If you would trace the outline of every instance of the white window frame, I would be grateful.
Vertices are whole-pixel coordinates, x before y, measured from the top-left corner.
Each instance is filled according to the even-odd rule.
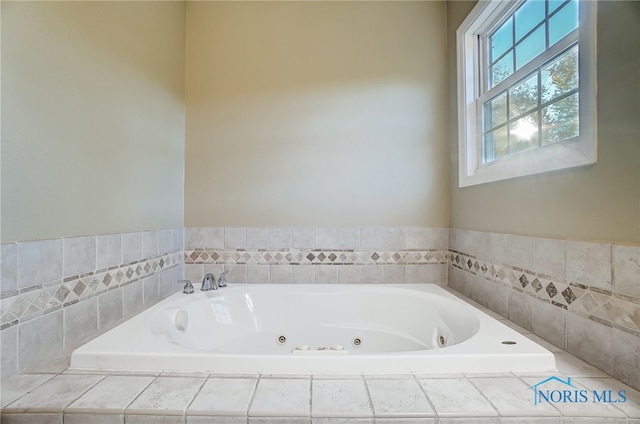
[[[481,43],[485,41],[488,32],[500,18],[508,16],[514,9],[514,1],[494,0],[480,0],[457,30],[458,142],[459,174],[459,188],[595,163],[597,159],[596,93],[596,1],[579,1],[579,25],[578,32],[579,54],[579,135],[574,141],[560,143],[522,152],[494,161],[487,165],[481,165],[482,104],[481,99],[484,88],[481,65],[484,61]]]

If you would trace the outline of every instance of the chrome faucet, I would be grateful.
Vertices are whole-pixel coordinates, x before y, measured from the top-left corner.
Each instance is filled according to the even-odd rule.
[[[178,283],[181,284],[185,284],[185,285],[183,289],[183,294],[192,294],[194,293],[194,289],[192,284],[190,280],[178,280]]]
[[[227,285],[226,275],[231,271],[227,270],[223,272],[222,272],[219,277],[217,283],[218,287],[226,287]]]
[[[205,291],[216,290],[218,289],[218,284],[216,281],[215,276],[211,273],[207,273],[204,277],[202,283],[201,291]]]

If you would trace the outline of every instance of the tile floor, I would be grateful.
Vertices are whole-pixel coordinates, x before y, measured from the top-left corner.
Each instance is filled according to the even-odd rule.
[[[534,403],[531,387],[550,375],[527,374],[351,375],[334,376],[330,375],[235,375],[164,373],[99,373],[79,372],[67,369],[68,360],[52,363],[12,377],[2,382],[1,424],[148,424],[394,424],[528,424],[593,423],[640,424],[640,393],[599,370],[481,307],[475,305],[554,352],[559,372],[554,375],[563,378],[570,377],[577,389],[604,391],[611,390],[614,395],[620,390],[626,390],[626,402]],[[552,382],[549,390],[564,389]]]

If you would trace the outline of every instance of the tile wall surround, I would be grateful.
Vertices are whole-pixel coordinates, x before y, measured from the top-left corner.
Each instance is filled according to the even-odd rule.
[[[2,379],[36,365],[42,361],[68,354],[71,349],[178,290],[177,279],[182,278],[184,265],[182,255],[184,244],[183,228],[170,229],[10,243],[0,245],[2,262],[0,301],[0,325],[1,365],[0,375]]]
[[[640,245],[550,239],[453,229],[410,227],[219,227],[150,231],[3,244],[0,307],[2,378],[31,367],[46,358],[60,354],[179,289],[175,283],[183,275],[198,284],[205,272],[231,271],[228,278],[231,283],[372,283],[433,282],[449,286],[555,345],[565,349],[628,384],[640,387],[640,265]]]
[[[640,321],[640,245],[541,238],[455,229],[451,229],[449,244],[450,255],[449,286],[514,322],[636,388],[640,387]]]
[[[228,278],[229,282],[246,283],[408,283],[431,282],[441,285],[447,285],[448,237],[448,228],[402,227],[209,227],[205,228],[185,228],[185,277],[198,284],[206,272],[213,272],[216,276],[224,270],[230,271]]]

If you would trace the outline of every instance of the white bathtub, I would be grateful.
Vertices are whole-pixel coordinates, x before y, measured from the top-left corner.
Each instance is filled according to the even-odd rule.
[[[232,285],[215,291],[174,295],[74,351],[72,355],[70,367],[76,369],[187,371],[230,373],[307,374],[318,373],[377,373],[546,372],[555,370],[554,357],[550,352],[439,287],[431,284],[374,285],[257,285]]]

